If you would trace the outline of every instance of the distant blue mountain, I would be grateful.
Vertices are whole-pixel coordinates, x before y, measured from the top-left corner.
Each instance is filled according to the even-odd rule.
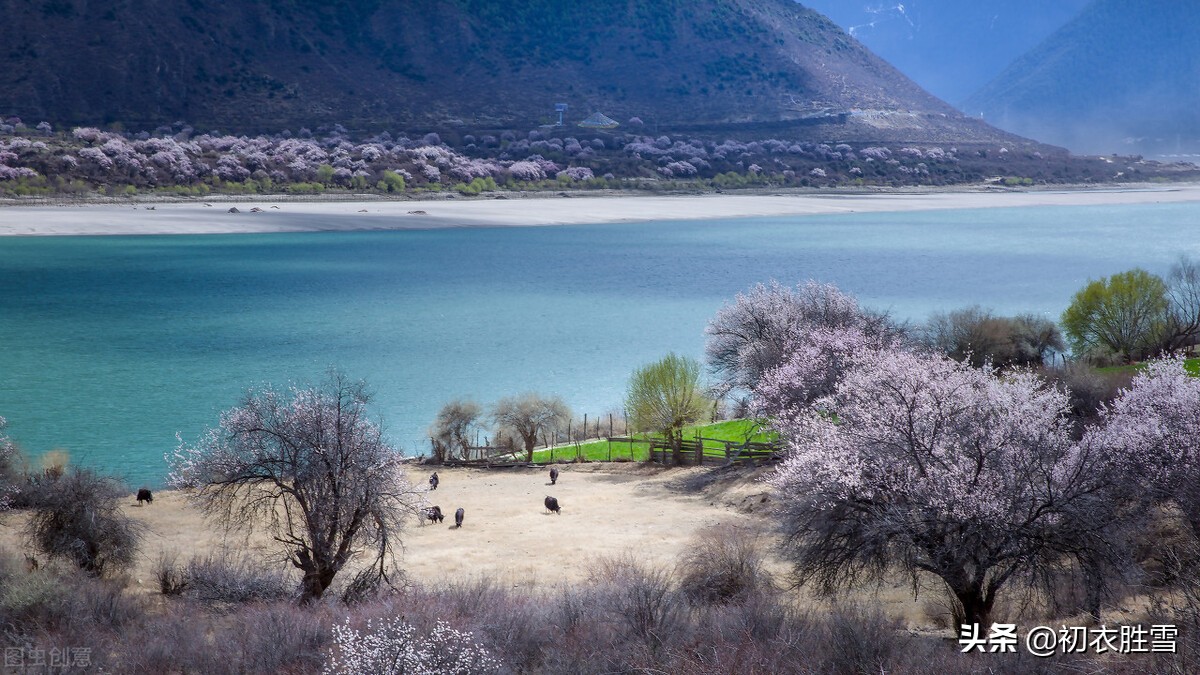
[[[1023,56],[964,103],[964,110],[1002,128],[1079,152],[1141,154],[1160,156],[1200,154],[1200,3],[1195,0],[1094,0],[1082,13]]]
[[[957,105],[1004,70],[1012,61],[1039,43],[1078,14],[1090,0],[910,0],[885,2],[881,0],[800,0],[801,4],[823,13],[875,53],[939,98]],[[1179,0],[1191,4],[1197,0]]]

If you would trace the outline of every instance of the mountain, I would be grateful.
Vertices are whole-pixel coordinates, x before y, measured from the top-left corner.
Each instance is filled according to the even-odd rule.
[[[823,13],[870,49],[933,94],[951,103],[960,103],[997,75],[1015,59],[1039,43],[1078,14],[1091,0],[971,0],[906,0],[902,2],[881,3],[877,0],[801,0],[804,5]]]
[[[1005,129],[1082,152],[1160,155],[1200,153],[1200,42],[1194,33],[1200,24],[1200,3],[1171,0],[1095,0],[1080,15],[1016,61],[1001,74],[968,99],[963,108]]]
[[[788,0],[601,0],[589,3],[531,0],[119,0],[103,3],[80,0],[0,0],[0,114],[63,125],[120,125],[135,130],[183,120],[204,130],[251,132],[339,123],[353,129],[525,128],[556,119],[555,104],[566,103],[568,124],[599,111],[621,122],[637,115],[651,128],[792,130],[848,140],[1021,141],[960,114],[916,85],[818,13]]]

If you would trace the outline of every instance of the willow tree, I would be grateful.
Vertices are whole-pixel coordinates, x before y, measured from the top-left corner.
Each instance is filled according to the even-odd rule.
[[[626,400],[626,408],[633,431],[662,433],[670,444],[674,461],[682,465],[682,431],[684,426],[706,420],[713,404],[705,394],[700,382],[701,365],[697,360],[672,353],[662,359],[635,370],[629,382]]]
[[[173,468],[168,480],[174,488],[186,490],[189,498],[206,515],[231,528],[250,530],[263,528],[279,546],[283,556],[302,572],[300,599],[303,604],[321,598],[339,572],[366,549],[374,551],[370,562],[355,579],[356,585],[385,580],[397,547],[404,517],[417,512],[422,491],[409,482],[404,474],[401,453],[384,441],[380,427],[367,417],[369,397],[364,383],[351,381],[339,373],[332,373],[324,384],[282,390],[270,388],[248,391],[241,404],[222,413],[219,426],[206,430],[194,445],[183,443],[169,460]]]
[[[1160,345],[1167,329],[1169,302],[1167,285],[1161,278],[1144,270],[1136,268],[1110,277],[1091,281],[1073,297],[1071,304],[1063,313],[1061,321],[1076,356],[1106,350],[1130,361],[1145,355]]]

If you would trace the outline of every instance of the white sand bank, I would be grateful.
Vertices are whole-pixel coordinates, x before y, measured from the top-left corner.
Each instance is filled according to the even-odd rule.
[[[743,195],[713,194],[678,196],[542,196],[505,199],[464,199],[384,201],[297,201],[227,198],[223,201],[170,203],[9,206],[0,209],[0,236],[151,234],[191,234],[426,229],[452,227],[523,226],[825,214],[1062,205],[1107,205],[1200,202],[1200,184],[1184,184],[1159,187],[1047,191],[961,190],[867,194],[797,194]],[[233,206],[241,212],[228,213]]]

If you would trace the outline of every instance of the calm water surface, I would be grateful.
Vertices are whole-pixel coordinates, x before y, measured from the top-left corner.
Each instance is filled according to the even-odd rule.
[[[923,319],[929,312],[979,304],[1002,313],[1033,311],[1055,319],[1086,280],[1137,266],[1162,274],[1181,252],[1200,257],[1200,203],[1106,207],[1050,207],[552,227],[346,233],[193,236],[0,238],[0,414],[9,420],[9,434],[33,455],[62,447],[75,462],[117,473],[135,485],[160,486],[177,432],[191,441],[249,386],[318,378],[331,364],[368,381],[377,393],[376,410],[392,440],[412,454],[427,451],[426,429],[440,406],[451,397],[472,397],[483,403],[528,390],[561,394],[579,414],[618,410],[631,369],[673,351],[702,357],[704,325],[717,309],[739,291],[772,278],[792,283],[809,278],[834,282],[867,304],[907,319]]]

